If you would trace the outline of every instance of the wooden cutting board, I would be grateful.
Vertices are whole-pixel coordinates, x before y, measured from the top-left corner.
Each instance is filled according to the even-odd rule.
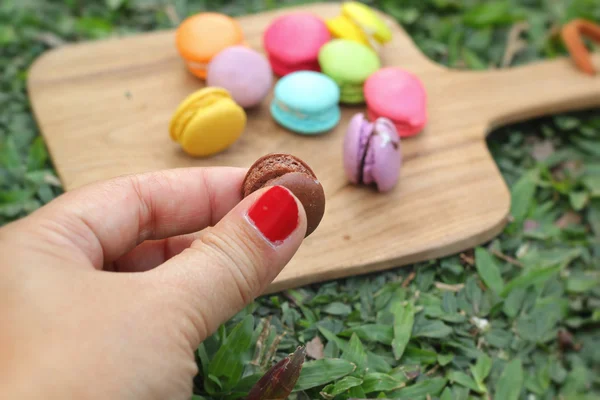
[[[455,253],[487,241],[499,233],[507,222],[511,195],[486,146],[485,136],[495,126],[540,115],[600,105],[600,77],[590,77],[578,71],[568,59],[541,62],[517,68],[476,72],[449,70],[430,61],[418,50],[409,37],[391,18],[384,16],[393,29],[393,40],[381,53],[383,66],[396,65],[413,72],[422,79],[428,93],[429,124],[419,136],[404,140],[402,147],[404,161],[400,184],[390,194],[380,194],[369,189],[349,185],[342,170],[342,139],[350,117],[364,107],[343,108],[343,120],[334,131],[318,137],[300,136],[280,128],[268,114],[269,96],[260,108],[250,112],[247,129],[242,138],[226,152],[207,159],[194,159],[186,156],[168,136],[168,124],[174,110],[185,96],[201,87],[202,83],[187,72],[174,47],[174,31],[161,31],[126,38],[65,46],[42,55],[30,69],[28,90],[36,117],[60,178],[67,190],[95,181],[126,174],[189,166],[232,166],[249,167],[258,157],[270,152],[290,152],[306,160],[323,183],[327,199],[326,213],[319,228],[306,240],[296,255],[267,291],[271,292],[316,282],[376,271]],[[328,3],[286,9],[238,18],[251,46],[262,51],[262,34],[272,19],[282,14],[301,10],[314,12],[325,18],[339,14],[340,5]]]

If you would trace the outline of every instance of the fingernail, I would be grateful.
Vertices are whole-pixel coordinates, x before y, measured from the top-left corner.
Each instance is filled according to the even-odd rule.
[[[258,229],[267,240],[273,244],[278,244],[290,236],[297,227],[299,222],[298,216],[299,216],[297,203],[288,190],[280,186],[274,186],[264,193],[251,207],[248,212],[248,218],[253,225]]]

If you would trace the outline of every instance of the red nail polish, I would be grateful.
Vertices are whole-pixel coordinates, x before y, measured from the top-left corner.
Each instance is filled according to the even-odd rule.
[[[264,193],[251,207],[248,212],[249,219],[262,234],[266,238],[272,243],[276,244],[286,239],[295,230],[298,225],[298,207],[295,200],[288,190],[280,186],[274,186]]]

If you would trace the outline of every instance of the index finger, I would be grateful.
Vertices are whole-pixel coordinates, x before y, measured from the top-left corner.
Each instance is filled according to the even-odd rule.
[[[83,253],[98,270],[107,262],[112,262],[145,240],[162,238],[196,232],[216,223],[242,199],[241,186],[247,169],[226,167],[186,168],[121,177],[100,183],[88,185],[66,193],[33,214],[32,219],[45,219],[46,223],[33,223],[31,229],[51,229],[53,235],[59,234],[66,245],[70,244]]]

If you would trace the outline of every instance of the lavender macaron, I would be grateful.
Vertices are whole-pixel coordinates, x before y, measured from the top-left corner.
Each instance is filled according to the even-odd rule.
[[[244,108],[250,108],[256,106],[264,99],[271,89],[273,81],[273,75],[271,67],[266,57],[254,50],[244,46],[231,46],[221,51],[212,59],[207,68],[207,75],[206,82],[208,86],[220,87],[225,89],[229,92],[236,103]]]
[[[349,124],[343,144],[344,169],[349,181],[355,184],[370,185],[376,186],[378,191],[385,192],[392,190],[398,182],[402,161],[399,135],[393,123],[385,118],[379,118],[372,123],[367,120],[363,114],[359,113],[352,118]]]

